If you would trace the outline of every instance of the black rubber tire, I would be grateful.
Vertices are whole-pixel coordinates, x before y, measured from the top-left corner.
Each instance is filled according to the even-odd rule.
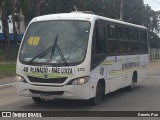
[[[131,85],[128,86],[124,89],[127,91],[133,91],[136,85],[136,78],[137,80],[136,75],[133,75],[132,80],[132,81]]]
[[[40,104],[41,103],[45,103],[45,100],[40,98],[41,97],[32,97],[32,100],[36,103]]]
[[[92,104],[90,105],[97,105],[101,100],[104,92],[103,89],[104,91],[102,83],[100,82],[98,82],[96,89],[96,93],[95,97],[91,98],[89,102]]]

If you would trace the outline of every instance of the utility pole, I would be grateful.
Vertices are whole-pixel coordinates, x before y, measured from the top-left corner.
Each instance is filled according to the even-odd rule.
[[[123,20],[123,14],[124,4],[124,0],[121,0],[120,13],[120,20],[124,21]]]

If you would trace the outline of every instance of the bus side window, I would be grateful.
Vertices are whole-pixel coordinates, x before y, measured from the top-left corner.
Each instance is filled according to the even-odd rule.
[[[147,35],[146,31],[140,31],[140,41],[147,41]]]
[[[122,40],[128,40],[129,38],[129,29],[127,27],[123,27],[119,26],[119,39]]]
[[[92,49],[92,60],[91,69],[95,68],[96,66],[100,64],[104,59],[105,61],[106,55],[106,47],[105,32],[105,23],[102,21],[96,21],[93,34]]]
[[[115,25],[112,24],[108,25],[107,26],[108,32],[107,30],[108,34],[108,38],[111,39],[117,39],[118,37],[118,33],[117,28],[119,28]]]
[[[105,27],[104,22],[102,22],[96,21],[93,35],[93,54],[96,55],[102,54],[106,54],[106,48],[105,33]]]

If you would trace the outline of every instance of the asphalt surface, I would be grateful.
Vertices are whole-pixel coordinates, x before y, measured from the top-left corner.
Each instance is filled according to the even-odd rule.
[[[158,76],[148,76],[145,80],[137,85],[134,91],[130,92],[127,92],[123,90],[119,90],[105,96],[104,98],[99,105],[95,106],[88,105],[88,102],[84,101],[68,100],[59,100],[42,104],[36,104],[31,100],[33,99],[24,97],[18,98],[15,91],[15,87],[7,88],[1,90],[0,95],[1,99],[1,103],[0,110],[7,111],[13,110],[24,111],[42,111],[46,110],[51,111],[63,111],[67,110],[74,111],[121,111],[156,111],[160,110],[160,97],[159,93],[160,89],[160,77]],[[15,103],[14,101],[13,103],[11,98],[15,99]],[[159,74],[160,76],[160,71]],[[1,92],[4,91],[6,92]]]
[[[0,85],[12,83],[16,82],[15,81],[15,77],[8,77],[6,78],[0,79]]]
[[[148,75],[145,80],[140,83],[136,86],[135,90],[131,92],[127,92],[123,90],[119,90],[105,96],[99,105],[95,106],[92,106],[88,104],[89,103],[85,101],[63,100],[58,100],[53,102],[49,102],[44,104],[35,104],[32,100],[31,98],[21,97],[22,96],[17,96],[16,92],[15,87],[0,89],[0,111],[53,111],[160,111],[160,97],[159,93],[160,89],[160,63],[158,62],[159,63],[154,63],[150,66]],[[144,117],[140,118],[140,117],[131,118],[123,117],[125,118],[120,117],[114,118],[116,117],[86,117],[88,118],[82,117],[62,117],[56,117],[52,118],[46,118],[44,119],[47,120],[51,119],[54,120],[58,120],[62,119],[67,120],[65,119],[71,120],[75,119],[80,120],[84,119],[91,120],[143,120],[160,120],[160,116],[159,118]],[[45,118],[34,118],[36,120],[40,120]],[[17,120],[22,118],[12,118],[13,119]],[[29,118],[24,118],[22,119],[31,119]]]

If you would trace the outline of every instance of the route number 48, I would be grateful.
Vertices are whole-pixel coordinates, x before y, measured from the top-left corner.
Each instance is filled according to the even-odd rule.
[[[35,45],[35,46],[39,44],[40,38],[41,37],[30,37],[28,41],[28,44],[31,45]]]
[[[24,67],[23,69],[24,70],[22,71],[27,73],[28,71],[28,67]]]

